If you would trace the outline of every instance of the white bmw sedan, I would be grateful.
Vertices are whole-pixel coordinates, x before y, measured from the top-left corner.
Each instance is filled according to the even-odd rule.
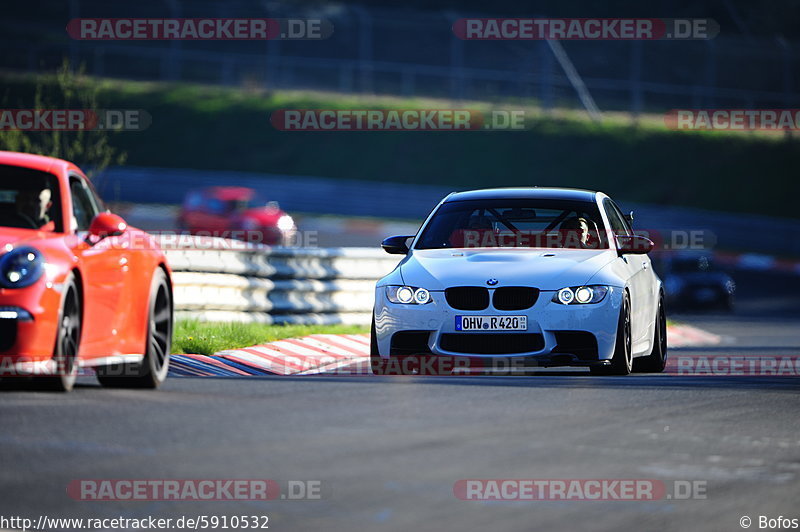
[[[602,192],[554,188],[507,188],[451,193],[432,211],[416,235],[387,238],[382,245],[386,252],[406,255],[396,268],[377,283],[371,338],[372,365],[374,373],[420,373],[420,360],[436,363],[446,359],[468,361],[465,367],[490,371],[559,366],[585,366],[596,374],[628,375],[631,371],[662,372],[666,362],[666,322],[662,283],[653,271],[648,253],[654,246],[649,239],[634,234],[631,227],[632,215],[624,216],[616,204]]]

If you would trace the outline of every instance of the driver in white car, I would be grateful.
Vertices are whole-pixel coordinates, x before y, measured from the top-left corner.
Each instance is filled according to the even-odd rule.
[[[588,248],[592,247],[590,242],[591,236],[589,221],[582,217],[573,217],[564,221],[560,226],[561,232],[565,240],[564,247],[569,248]]]

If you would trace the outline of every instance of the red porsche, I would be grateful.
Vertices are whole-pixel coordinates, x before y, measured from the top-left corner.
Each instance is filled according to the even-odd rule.
[[[107,211],[88,180],[78,167],[69,162],[44,156],[0,151],[0,379],[27,375],[51,388],[66,391],[73,387],[79,368],[91,365],[103,386],[155,388],[165,380],[168,370],[173,324],[173,306],[171,274],[166,258],[149,234],[126,225],[120,217]]]
[[[189,191],[182,206],[178,221],[180,228],[194,235],[220,237],[271,245],[289,245],[296,234],[296,227],[293,219],[274,202],[267,203],[260,199],[255,190],[246,187],[217,186]]]

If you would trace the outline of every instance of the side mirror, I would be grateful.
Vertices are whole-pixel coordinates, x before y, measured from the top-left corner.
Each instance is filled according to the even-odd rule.
[[[617,236],[617,249],[619,254],[646,254],[653,250],[655,244],[651,240],[645,237],[637,235],[623,235],[621,236]]]
[[[92,221],[89,228],[89,234],[96,237],[103,238],[110,236],[116,236],[121,234],[127,230],[127,223],[119,216],[109,212],[105,212],[97,215]]]
[[[634,211],[630,211],[629,214],[625,215],[624,216],[625,220],[630,224],[632,225],[634,218]]]
[[[412,236],[394,236],[384,239],[381,245],[382,249],[390,254],[407,254],[409,251],[406,241]]]

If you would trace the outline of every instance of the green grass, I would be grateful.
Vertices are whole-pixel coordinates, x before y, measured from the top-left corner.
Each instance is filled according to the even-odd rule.
[[[800,182],[795,175],[800,163],[800,140],[795,136],[726,132],[692,132],[667,130],[662,115],[646,115],[635,124],[623,113],[607,113],[601,123],[590,122],[581,111],[562,110],[549,114],[523,103],[496,104],[387,97],[367,97],[319,92],[285,91],[164,83],[100,80],[102,105],[109,108],[144,109],[152,115],[152,125],[143,132],[124,132],[114,136],[111,142],[128,152],[129,165],[244,171],[440,185],[467,188],[494,186],[540,185],[567,186],[603,190],[619,200],[635,201],[800,218],[795,198],[800,196]],[[472,108],[480,110],[525,108],[529,115],[524,131],[418,132],[284,132],[274,129],[269,122],[270,113],[281,108]],[[34,78],[5,75],[3,81],[8,107],[24,107],[33,92]]]
[[[268,325],[248,323],[231,323],[201,322],[194,320],[177,320],[174,329],[172,352],[178,354],[199,354],[210,355],[222,350],[248,347],[287,338],[301,337],[313,334],[358,334],[370,332],[367,326],[333,325]]]

